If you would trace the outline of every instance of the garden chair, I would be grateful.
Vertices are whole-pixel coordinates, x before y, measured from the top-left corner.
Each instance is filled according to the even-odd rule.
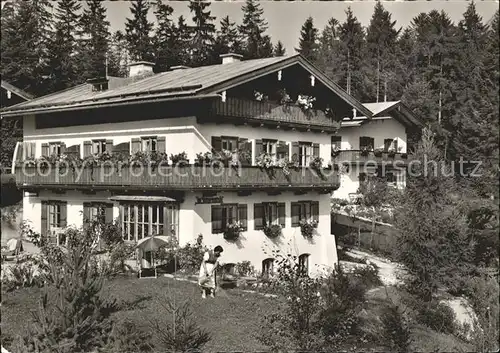
[[[6,248],[1,251],[2,260],[6,260],[8,256],[9,257],[16,257],[20,254],[19,253],[23,251],[22,242],[20,239],[14,238],[12,238],[7,241],[7,245]]]

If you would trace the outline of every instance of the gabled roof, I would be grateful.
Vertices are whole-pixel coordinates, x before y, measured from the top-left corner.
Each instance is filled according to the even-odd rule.
[[[27,101],[32,99],[35,97],[34,96],[22,90],[7,82],[8,81],[1,80],[1,88],[2,88],[13,93]]]
[[[394,118],[406,126],[413,127],[421,127],[425,124],[418,118],[400,101],[391,101],[389,102],[363,103],[363,106],[370,110],[373,114],[371,119],[362,116],[352,119],[344,119],[341,124],[342,127],[353,127],[360,126],[372,120],[381,120],[390,118]]]
[[[3,110],[1,115],[8,116],[14,116],[29,113],[36,113],[95,108],[104,105],[110,106],[127,102],[145,102],[152,99],[172,100],[190,97],[194,98],[215,97],[223,91],[233,87],[296,64],[300,65],[322,83],[350,105],[366,116],[371,117],[372,113],[358,101],[346,92],[300,55],[296,54],[292,56],[286,56],[251,60],[164,72],[115,88],[110,87],[106,92],[92,92],[91,85],[85,84],[39,98],[32,101],[15,105]]]

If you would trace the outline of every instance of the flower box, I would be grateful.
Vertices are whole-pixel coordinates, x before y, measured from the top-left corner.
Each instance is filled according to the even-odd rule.
[[[265,226],[263,230],[265,235],[270,238],[276,238],[282,234],[282,229],[280,225],[279,225],[273,224],[275,225]]]
[[[299,223],[301,230],[301,234],[306,238],[312,238],[314,234],[314,230],[317,226],[317,224],[318,224],[316,220],[311,220],[307,221],[303,220],[299,222]]]

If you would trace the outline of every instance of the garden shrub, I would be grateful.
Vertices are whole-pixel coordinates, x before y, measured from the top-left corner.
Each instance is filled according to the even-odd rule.
[[[391,350],[403,353],[409,352],[412,341],[411,335],[410,324],[404,312],[402,312],[401,308],[393,303],[386,307],[385,307],[381,317],[382,327],[382,338],[389,346]]]
[[[255,269],[253,265],[252,265],[250,261],[244,261],[236,263],[235,269],[237,274],[243,277],[251,276],[255,275]]]
[[[108,353],[138,352],[153,352],[152,337],[152,333],[144,330],[136,325],[133,321],[126,319],[114,324],[110,336],[108,344],[103,350],[103,352]]]
[[[363,283],[367,286],[367,289],[378,287],[384,285],[379,276],[379,271],[377,267],[373,264],[369,264],[366,266],[360,266],[353,269],[350,273],[354,276],[360,278]]]
[[[2,279],[2,289],[8,292],[22,287],[31,287],[36,286],[40,287],[43,286],[43,277],[36,273],[36,265],[31,261],[27,261],[23,263],[17,263],[12,265],[8,267],[7,272]]]
[[[429,303],[421,303],[417,309],[417,314],[416,319],[417,321],[438,332],[449,334],[454,334],[456,330],[456,325],[455,321],[456,319],[454,311],[447,305],[443,303],[438,303],[433,301]]]

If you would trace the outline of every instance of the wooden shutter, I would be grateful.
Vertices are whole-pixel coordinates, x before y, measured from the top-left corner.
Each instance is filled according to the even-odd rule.
[[[313,156],[315,157],[319,157],[320,155],[320,147],[318,143],[313,143]]]
[[[23,156],[24,144],[23,142],[17,142],[17,149],[16,153],[15,158],[16,161],[21,162],[23,160]]]
[[[47,235],[48,223],[48,202],[46,201],[42,201],[41,204],[41,236],[45,236]]]
[[[277,207],[278,211],[279,224],[280,224],[283,229],[285,226],[286,215],[285,212],[285,203],[278,203]]]
[[[238,139],[239,161],[240,161],[242,165],[246,166],[251,165],[252,161],[252,144],[245,138],[240,138]]]
[[[125,205],[121,204],[119,206],[119,227],[121,228],[122,238],[126,239],[125,238],[124,229],[124,213],[125,211],[124,206]],[[164,225],[164,235],[166,235],[165,232],[166,227]]]
[[[134,154],[140,151],[141,151],[141,139],[139,138],[132,138],[131,141],[131,153]]]
[[[317,222],[319,222],[319,202],[317,201],[312,201],[311,204],[311,211],[312,219]]]
[[[157,151],[160,153],[166,153],[166,137],[164,136],[159,136],[157,139]]]
[[[247,221],[247,205],[245,204],[239,204],[238,207],[238,220],[241,224],[244,232],[248,230]]]
[[[263,229],[264,225],[264,219],[263,221],[264,213],[264,205],[261,203],[258,203],[254,204],[254,228],[255,230],[259,230]]]
[[[390,148],[392,144],[393,139],[384,139],[384,151],[386,151],[387,152]]]
[[[215,205],[211,207],[211,213],[212,233],[214,234],[222,232],[222,207],[220,206]]]
[[[397,152],[398,152],[398,140],[396,139],[394,139],[393,142],[394,151]]]
[[[109,139],[105,141],[105,151],[109,153],[111,153],[113,149],[113,140],[111,139]]]
[[[212,152],[220,152],[222,149],[222,144],[221,137],[219,136],[212,136],[211,141],[212,148]]]
[[[261,154],[264,152],[263,147],[263,141],[260,139],[256,139],[255,142],[255,152],[256,156],[262,155]]]
[[[60,151],[61,154],[65,154],[66,150],[66,145],[65,143],[61,143],[60,146],[61,146]]]
[[[299,220],[300,210],[300,204],[298,203],[291,203],[291,211],[292,227],[298,227],[300,219]]]
[[[65,202],[61,202],[60,204],[59,202],[60,208],[60,226],[61,228],[65,228],[67,225],[67,203]]]
[[[104,205],[105,209],[105,223],[113,223],[113,204],[106,204]]]
[[[26,158],[34,158],[36,154],[36,143],[34,142],[27,142],[27,151]]]
[[[44,156],[48,156],[49,154],[49,144],[47,143],[42,143],[41,148],[41,155]]]
[[[299,162],[299,155],[300,153],[299,142],[293,142],[292,145],[292,155],[291,157],[292,161],[297,162]]]
[[[83,157],[89,157],[92,153],[92,142],[90,141],[84,141],[83,146]]]
[[[163,216],[164,220],[163,229],[163,235],[167,236],[171,236],[171,215],[170,211],[171,209],[168,205],[164,205],[163,208]]]
[[[84,203],[83,204],[83,222],[84,226],[88,225],[90,220],[90,213],[91,203],[86,203],[88,202]]]
[[[277,146],[277,154],[280,158],[284,158],[286,160],[290,159],[289,158],[289,147],[286,143],[285,141],[278,141]]]

